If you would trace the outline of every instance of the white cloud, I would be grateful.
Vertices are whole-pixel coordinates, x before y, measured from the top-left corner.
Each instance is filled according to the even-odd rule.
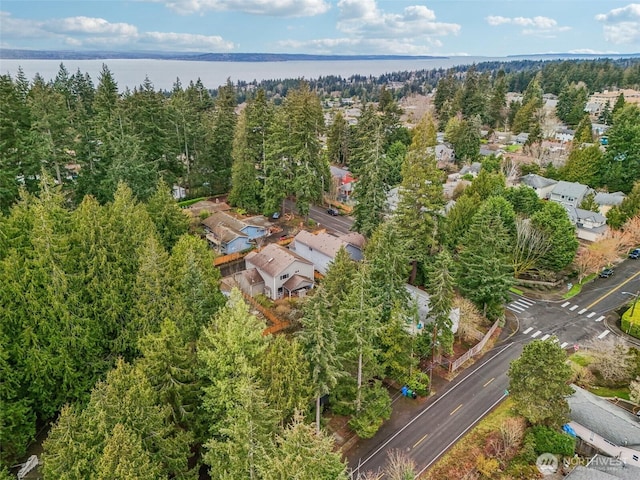
[[[18,19],[5,12],[0,12],[2,23],[3,44],[8,45],[12,39],[47,39],[51,45],[56,42],[74,48],[107,48],[120,47],[180,51],[199,51],[203,52],[220,51],[231,51],[236,47],[232,42],[224,40],[221,36],[177,33],[173,32],[139,32],[136,26],[125,23],[111,23],[104,19],[80,16],[40,21]]]
[[[216,52],[233,50],[235,46],[233,42],[225,41],[221,36],[209,36],[193,34],[186,34],[167,32],[145,32],[141,37],[141,42],[147,42],[158,48],[164,48],[178,50],[217,51]]]
[[[313,16],[325,13],[330,8],[330,4],[325,0],[144,0],[146,1],[159,2],[163,3],[169,8],[179,13],[184,14],[201,13],[207,11],[237,11],[257,15],[292,17]]]
[[[542,16],[528,17],[509,17],[490,15],[485,19],[490,26],[512,25],[524,28],[520,31],[524,35],[530,35],[548,38],[554,38],[557,33],[570,30],[571,28],[567,26],[559,26],[556,20],[551,18]]]
[[[132,25],[124,23],[111,23],[104,19],[90,17],[79,16],[75,17],[69,17],[61,19],[55,19],[47,22],[43,22],[43,28],[49,31],[57,33],[90,35],[107,35],[130,36],[136,36],[138,32],[136,27]]]
[[[443,36],[460,33],[461,25],[453,23],[436,22],[436,14],[425,6],[418,5],[406,7],[401,13],[386,13],[379,9],[375,0],[340,0],[337,5],[340,10],[339,21],[337,25],[338,30],[361,39],[390,39],[399,38],[421,40],[427,39],[437,36]]]
[[[640,4],[630,4],[624,7],[613,9],[605,14],[600,14],[596,15],[595,19],[603,23],[603,33],[606,40],[616,44],[632,44],[640,41]]]
[[[328,38],[305,41],[300,41],[290,40],[278,42],[278,46],[307,53],[311,51],[317,54],[335,54],[346,55],[371,54],[373,53],[391,55],[433,55],[433,48],[442,48],[442,42],[437,39],[430,39],[422,45],[417,45],[412,38],[396,39],[372,39],[344,37],[340,38]]]

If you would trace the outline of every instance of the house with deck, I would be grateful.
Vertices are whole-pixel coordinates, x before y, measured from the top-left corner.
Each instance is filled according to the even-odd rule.
[[[243,219],[239,219],[223,211],[219,211],[207,217],[202,223],[206,233],[206,238],[210,245],[220,254],[228,254],[238,252],[249,249],[255,246],[258,239],[265,237],[269,235],[271,223],[265,218],[260,216]]]
[[[312,233],[302,229],[294,238],[292,242],[289,246],[289,249],[308,261],[312,262],[316,271],[323,275],[325,274],[329,266],[334,260],[340,248],[344,248],[353,260],[358,261],[363,258],[362,249],[364,245],[365,239],[361,234],[354,232],[345,235],[335,236],[325,232]]]
[[[246,270],[235,275],[234,278],[242,291],[252,296],[263,294],[275,301],[281,297],[302,296],[314,286],[314,267],[313,263],[285,247],[275,244],[270,244],[259,251],[252,251],[245,258]]]

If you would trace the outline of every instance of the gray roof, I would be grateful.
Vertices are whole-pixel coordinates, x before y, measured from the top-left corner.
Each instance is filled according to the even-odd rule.
[[[272,277],[276,276],[294,262],[296,261],[310,265],[312,265],[312,263],[286,248],[273,243],[268,245],[259,252],[250,252],[245,258],[248,268],[254,267],[262,270]]]
[[[567,398],[570,409],[570,418],[574,421],[612,442],[618,445],[624,445],[626,440],[629,447],[640,445],[640,426],[637,418],[631,413],[614,405],[605,399],[597,396],[579,387],[572,385],[575,393]]]
[[[302,229],[294,238],[293,250],[295,250],[295,244],[300,243],[312,248],[333,259],[335,258],[340,248],[348,246],[346,241],[325,232],[321,232],[314,234]]]
[[[229,229],[235,230],[239,232],[248,225],[241,220],[237,219],[230,215],[223,212],[216,212],[211,215],[201,222],[202,224],[209,228],[213,232],[218,226],[223,226]]]
[[[555,180],[546,178],[536,174],[528,174],[520,178],[521,183],[535,189],[543,188],[552,185],[559,183]]]
[[[552,194],[559,195],[563,195],[566,197],[581,198],[588,193],[589,187],[585,185],[578,183],[574,182],[558,181],[552,191]]]
[[[606,217],[599,213],[588,210],[577,208],[567,204],[563,204],[572,223],[583,223],[587,221],[598,224],[602,224],[606,223]]]
[[[640,479],[640,468],[630,465],[624,465],[616,459],[600,455],[595,455],[588,464],[587,466],[578,466],[568,475],[565,478],[569,480],[636,480]]]
[[[479,162],[474,162],[470,165],[467,165],[463,166],[459,173],[460,175],[464,175],[468,173],[474,174],[478,174],[482,168],[482,164]]]
[[[608,205],[613,206],[620,205],[627,196],[622,192],[618,192],[610,193],[598,192],[594,198],[594,202],[599,205]]]

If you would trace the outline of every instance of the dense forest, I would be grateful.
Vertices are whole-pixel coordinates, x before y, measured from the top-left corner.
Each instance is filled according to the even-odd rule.
[[[132,91],[119,92],[116,80],[105,65],[96,85],[85,73],[68,73],[62,65],[55,81],[0,75],[0,393],[0,459],[7,466],[22,456],[40,426],[51,424],[43,456],[45,478],[195,478],[207,471],[212,478],[283,478],[294,467],[303,479],[346,478],[345,465],[321,427],[324,401],[334,414],[347,416],[350,426],[361,438],[371,437],[391,411],[391,400],[382,380],[390,379],[425,395],[430,379],[418,367],[420,361],[453,352],[452,307],[465,310],[457,338],[503,316],[503,304],[516,277],[554,278],[570,267],[578,248],[574,229],[562,205],[540,201],[531,189],[507,187],[508,161],[491,156],[482,159],[483,170],[467,189],[456,192],[456,205],[444,216],[443,173],[433,153],[440,122],[461,163],[479,159],[480,127],[507,127],[529,133],[533,150],[542,134],[536,131],[543,92],[556,83],[569,117],[585,97],[575,79],[582,74],[586,90],[638,84],[639,63],[607,60],[599,62],[520,62],[513,65],[480,65],[464,70],[431,72],[433,83],[416,82],[416,92],[437,86],[434,102],[437,116],[425,115],[411,131],[401,124],[400,91],[386,87],[394,78],[354,80],[364,107],[356,125],[350,125],[338,110],[327,127],[320,97],[341,79],[330,77],[313,82],[284,81],[253,88],[228,84],[211,93],[199,81],[184,87],[177,80],[172,92],[157,92],[148,80]],[[239,212],[273,213],[286,198],[293,198],[303,218],[330,186],[329,164],[348,166],[356,177],[354,229],[368,237],[363,261],[355,264],[343,249],[309,300],[300,303],[300,321],[288,335],[263,336],[264,322],[250,313],[238,291],[220,292],[220,276],[206,242],[189,232],[190,220],[171,197],[171,185],[187,187],[191,197],[224,193]],[[640,109],[622,102],[612,114],[607,153],[577,147],[563,170],[546,167],[545,173],[582,181],[589,173],[595,186],[617,186],[631,195],[614,213],[620,227],[640,210],[640,187],[638,183]],[[432,295],[428,334],[412,335],[427,323],[410,300],[405,286],[408,279]],[[392,215],[386,209],[386,193],[399,186],[398,208]],[[505,105],[509,89],[523,90],[520,105]],[[419,78],[416,71],[396,78]],[[300,463],[299,450],[309,453]]]

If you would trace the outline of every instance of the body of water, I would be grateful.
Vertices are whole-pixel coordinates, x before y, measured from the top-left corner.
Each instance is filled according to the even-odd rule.
[[[12,60],[0,59],[0,74],[9,74],[14,78],[20,66],[30,81],[38,73],[46,80],[54,79],[62,62],[71,75],[79,69],[83,73],[88,73],[96,86],[103,64],[107,65],[118,84],[119,90],[132,89],[142,84],[146,76],[152,82],[156,90],[170,90],[178,77],[184,87],[200,78],[205,87],[211,89],[217,88],[229,79],[234,83],[244,81],[300,78],[313,79],[329,75],[334,75],[346,78],[356,74],[377,76],[387,73],[402,71],[428,70],[489,61],[504,61],[517,60],[522,58],[488,57],[452,57],[435,59],[373,60],[294,61],[280,62],[202,62],[194,61],[134,59],[80,60]]]

